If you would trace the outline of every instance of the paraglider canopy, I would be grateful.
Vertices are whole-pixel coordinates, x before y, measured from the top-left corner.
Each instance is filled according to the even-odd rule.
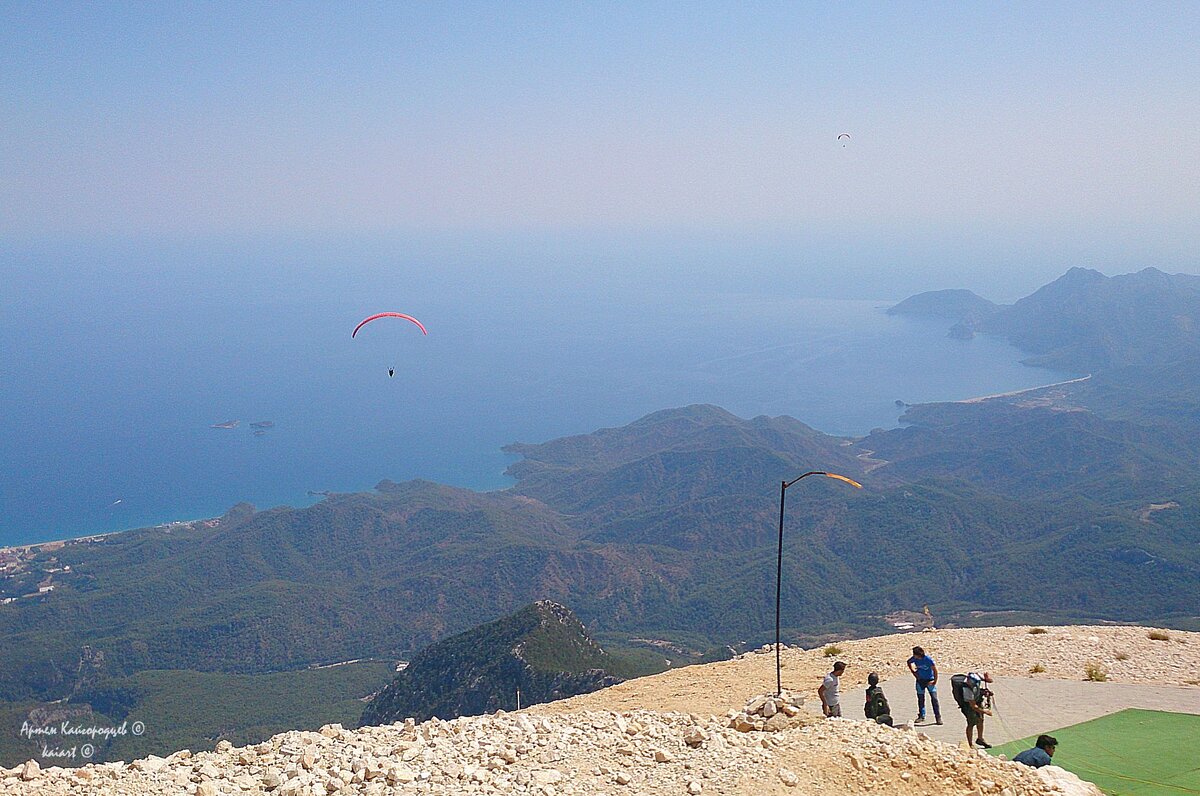
[[[848,133],[843,133],[838,135],[837,140],[843,143],[842,144],[843,148],[845,148],[846,144],[845,142],[851,139],[851,135]]]
[[[361,321],[355,328],[352,333],[352,338],[354,338],[362,327],[371,322],[381,318],[392,317],[408,320],[417,326],[424,335],[429,334],[423,324],[415,318],[406,314],[395,312],[384,312],[372,315]]]

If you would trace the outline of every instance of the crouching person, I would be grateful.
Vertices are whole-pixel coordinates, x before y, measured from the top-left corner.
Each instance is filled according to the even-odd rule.
[[[868,677],[868,687],[866,691],[866,700],[864,710],[866,718],[873,720],[877,723],[893,727],[893,721],[888,703],[882,689],[879,685],[879,675],[872,671]]]

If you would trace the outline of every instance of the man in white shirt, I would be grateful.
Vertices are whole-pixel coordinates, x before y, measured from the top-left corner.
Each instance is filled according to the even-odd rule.
[[[841,717],[840,694],[840,677],[846,669],[846,664],[838,660],[834,665],[832,671],[824,677],[822,684],[818,689],[818,693],[821,699],[823,712],[826,717]]]

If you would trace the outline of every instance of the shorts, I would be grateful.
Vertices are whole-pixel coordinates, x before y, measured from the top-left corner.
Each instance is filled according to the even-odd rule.
[[[968,706],[962,706],[961,710],[966,718],[968,728],[975,727],[982,727],[984,716],[981,712],[975,710]]]

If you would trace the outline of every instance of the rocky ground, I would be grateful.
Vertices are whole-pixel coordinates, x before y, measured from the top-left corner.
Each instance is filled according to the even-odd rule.
[[[536,794],[540,796],[620,794],[861,794],[875,791],[902,794],[1093,794],[1068,774],[1057,778],[933,741],[918,733],[847,720],[811,721],[781,732],[738,731],[725,719],[676,713],[584,711],[552,716],[509,714],[348,730],[333,725],[316,732],[288,732],[256,746],[197,754],[177,753],[167,758],[40,772],[23,766],[2,782],[5,793],[13,796],[187,794],[206,796],[271,793],[286,796],[338,794]]]
[[[774,688],[774,656],[769,651],[722,663],[685,668],[519,713],[346,730],[334,725],[317,732],[289,732],[252,747],[234,748],[223,742],[216,751],[70,769],[41,769],[32,763],[0,773],[0,791],[7,796],[169,796],[237,796],[259,794],[288,796],[516,793],[534,796],[648,794],[820,794],[858,796],[873,793],[1019,796],[1096,796],[1097,790],[1057,768],[1036,771],[933,740],[918,731],[882,727],[853,719],[823,720],[796,705],[804,700],[800,691],[782,700],[746,697]],[[1028,628],[938,631],[845,642],[838,656],[852,666],[847,690],[875,669],[885,676],[899,673],[913,643],[922,643],[938,660],[943,670],[980,669],[1026,676],[1035,663],[1045,667],[1044,677],[1080,679],[1088,662],[1107,667],[1111,678],[1174,684],[1200,678],[1200,635],[1171,631],[1168,641],[1150,640],[1146,628],[1068,628],[1030,635]],[[823,651],[784,650],[785,680],[813,693],[830,660]]]

